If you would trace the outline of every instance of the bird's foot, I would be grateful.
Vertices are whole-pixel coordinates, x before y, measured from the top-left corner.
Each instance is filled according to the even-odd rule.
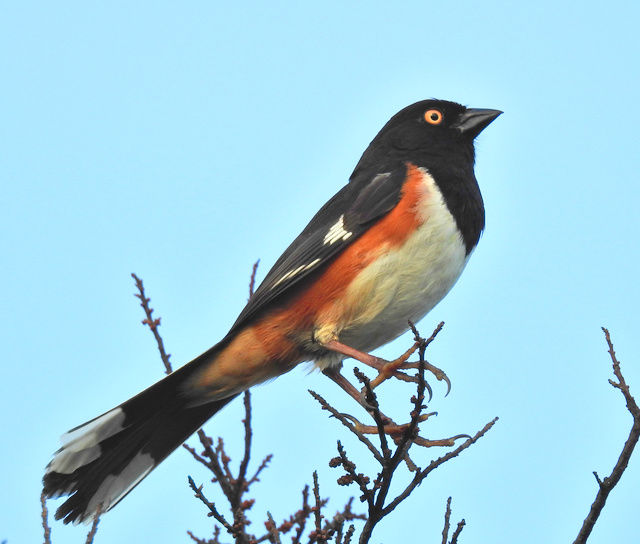
[[[377,358],[381,364],[377,367],[378,375],[370,382],[372,390],[391,377],[394,377],[403,381],[418,381],[413,379],[413,377],[399,371],[399,369],[404,368],[407,363],[408,358],[416,351],[420,344],[416,341],[412,347],[399,357],[391,361],[387,361],[383,359]]]
[[[327,349],[355,359],[373,368],[378,371],[378,375],[370,382],[373,389],[391,377],[407,382],[418,383],[419,379],[418,375],[410,375],[401,371],[411,369],[419,369],[421,363],[417,362],[407,362],[410,356],[422,345],[417,341],[406,352],[396,359],[389,361],[361,351],[344,344],[334,339],[322,343],[323,347]],[[425,361],[423,364],[425,370],[433,374],[438,381],[444,381],[447,385],[447,396],[451,389],[451,383],[445,372],[439,368]],[[431,395],[431,388],[427,385],[430,397]]]

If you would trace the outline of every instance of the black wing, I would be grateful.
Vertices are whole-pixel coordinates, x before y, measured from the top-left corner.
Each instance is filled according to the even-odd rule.
[[[402,187],[406,176],[406,166],[400,165],[388,172],[375,174],[356,173],[352,180],[327,202],[276,262],[248,302],[231,329],[230,333],[245,323],[305,277],[327,264],[365,231],[370,223],[388,213],[400,200]]]

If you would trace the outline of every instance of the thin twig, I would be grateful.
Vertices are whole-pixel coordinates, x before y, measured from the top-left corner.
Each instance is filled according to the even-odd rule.
[[[87,536],[85,544],[93,544],[93,541],[97,532],[98,526],[100,520],[100,516],[102,512],[102,504],[98,504],[94,516],[91,528]]]
[[[210,502],[205,496],[202,491],[202,486],[197,486],[191,476],[188,476],[189,485],[194,492],[196,497],[207,507],[209,511],[209,515],[213,517],[226,528],[229,533],[233,534],[234,531],[232,526],[226,519],[223,515],[219,513],[214,503]]]
[[[333,459],[329,466],[336,466],[341,465],[347,474],[337,480],[339,485],[347,485],[354,482],[358,485],[362,494],[360,498],[361,502],[367,501],[369,513],[374,509],[374,490],[368,488],[369,478],[356,472],[356,465],[348,457],[342,444],[338,439],[337,446],[339,457]]]
[[[355,531],[355,526],[351,525],[348,529],[346,534],[345,535],[344,544],[350,544],[351,542],[351,538],[352,538]]]
[[[442,320],[436,327],[432,333],[429,338],[425,339],[424,342],[420,348],[421,357],[424,357],[424,354],[427,347],[432,343],[443,328],[445,323]],[[419,337],[418,332],[414,324],[410,321],[410,326],[415,336]]]
[[[450,544],[457,544],[458,540],[458,538],[463,529],[466,524],[466,522],[463,518],[458,524],[455,530],[449,543]]]
[[[376,423],[379,430],[380,442],[384,457],[381,471],[377,479],[377,493],[373,508],[369,510],[369,518],[366,522],[359,541],[364,544],[368,541],[376,524],[392,510],[385,511],[385,502],[390,489],[395,471],[403,459],[407,459],[409,450],[414,440],[417,436],[418,424],[422,410],[426,407],[423,405],[425,388],[424,369],[424,349],[420,349],[420,361],[417,385],[417,393],[412,399],[414,406],[409,423],[400,437],[395,440],[396,450],[392,456],[390,451],[385,452],[387,445],[384,430],[377,419]],[[425,341],[416,332],[416,347],[420,347]],[[372,391],[366,380],[364,383],[367,390],[367,396]],[[408,461],[409,467],[417,470],[413,462]],[[377,399],[375,403],[377,409]],[[374,411],[374,420],[376,415]]]
[[[207,539],[207,540],[196,537],[191,531],[187,531],[187,535],[197,544],[221,544],[219,540],[220,533],[220,529],[216,524],[214,527],[214,532],[213,539]]]
[[[353,424],[353,420],[358,421],[352,416],[341,413],[328,403],[324,398],[314,391],[308,390],[309,393],[319,402],[323,409],[328,411],[355,435],[369,450],[378,462],[382,463],[383,459],[380,453],[375,446],[356,425]]]
[[[447,544],[449,528],[450,528],[451,504],[451,497],[448,497],[446,504],[443,532],[442,533],[442,544]]]
[[[309,488],[306,484],[302,492],[302,508],[298,512],[299,515],[296,517],[295,521],[298,526],[294,537],[291,542],[299,543],[302,535],[306,526],[306,522],[310,513],[311,509],[308,502],[309,494]]]
[[[585,544],[604,507],[610,493],[619,481],[628,465],[631,456],[640,437],[640,408],[633,397],[622,373],[614,348],[609,331],[602,327],[608,347],[608,352],[612,362],[614,375],[618,381],[609,380],[610,384],[621,392],[625,400],[627,409],[633,417],[633,423],[629,435],[624,445],[621,453],[610,475],[601,480],[594,471],[598,485],[598,491],[595,499],[590,508],[589,514],[585,519],[574,544]]]
[[[371,383],[367,376],[356,367],[353,370],[356,377],[363,385],[365,389],[365,400],[372,409],[370,413],[374,419],[378,430],[378,434],[381,445],[382,458],[387,459],[391,454],[386,437],[385,428],[385,424],[393,421],[381,413],[377,396],[371,387]]]
[[[48,510],[46,506],[46,498],[44,492],[40,496],[41,507],[41,511],[42,523],[44,534],[44,544],[51,544],[51,529],[48,523]]]
[[[234,499],[236,503],[240,501],[242,495],[246,490],[246,473],[250,459],[252,438],[251,419],[251,397],[248,389],[244,394],[243,401],[244,399],[245,417],[243,421],[245,433],[244,442],[245,445],[244,454],[240,464],[238,475],[234,485],[235,489]]]
[[[139,292],[135,295],[140,301],[140,305],[144,310],[146,317],[142,322],[145,326],[146,324],[152,332],[156,341],[161,358],[165,367],[165,374],[169,375],[172,371],[172,366],[169,359],[171,355],[166,353],[163,341],[158,331],[161,322],[161,318],[153,319],[153,309],[149,306],[150,298],[146,297],[142,280],[134,273],[130,273],[133,279]]]
[[[260,259],[259,259],[253,264],[249,285],[249,298],[253,295],[255,287],[256,277],[257,272],[260,261]]]
[[[321,500],[320,495],[317,471],[313,471],[313,491],[315,502],[315,506],[313,509],[315,525],[315,529],[310,536],[310,541],[322,544],[327,542],[327,536],[322,526],[322,521],[323,517],[321,512],[322,506],[327,502]]]
[[[183,447],[193,455],[195,459],[211,470],[214,474],[216,480],[221,487],[226,497],[232,496],[232,490],[227,478],[224,470],[220,463],[216,452],[211,445],[211,439],[200,429],[197,433],[201,444],[203,447],[203,453],[206,459],[198,455],[195,451],[195,449],[183,443]]]
[[[253,500],[242,500],[243,495],[252,483],[256,482],[260,473],[267,465],[272,456],[266,456],[251,479],[247,479],[247,472],[250,459],[252,435],[251,424],[251,410],[250,395],[248,391],[244,395],[245,416],[244,422],[245,436],[245,447],[237,478],[233,476],[230,465],[231,458],[225,453],[222,439],[218,439],[218,443],[214,450],[212,440],[201,428],[197,433],[203,448],[202,455],[186,444],[182,444],[196,460],[211,470],[214,476],[213,480],[219,484],[229,503],[234,520],[232,526],[217,509],[213,503],[207,500],[202,491],[202,487],[197,487],[190,476],[189,484],[199,499],[207,506],[210,515],[216,518],[234,537],[237,543],[249,542],[250,538],[245,531],[245,527],[249,524],[244,513],[253,505]],[[143,324],[147,325],[154,335],[161,358],[165,367],[166,374],[170,374],[172,370],[168,355],[165,350],[163,340],[158,330],[161,319],[153,317],[153,309],[149,306],[150,299],[146,296],[142,280],[132,273],[138,291],[136,295],[145,313]],[[253,294],[258,264],[258,260],[253,266],[249,286],[249,295]],[[196,536],[190,535],[193,539],[198,540]]]
[[[385,509],[385,515],[395,508],[401,502],[434,470],[444,463],[457,456],[463,451],[475,443],[487,433],[500,418],[496,417],[489,422],[479,431],[475,435],[453,450],[433,461],[423,470],[417,473],[412,481],[403,492],[398,495]]]
[[[317,471],[313,471],[313,489],[315,501],[314,515],[316,528],[317,531],[321,531],[322,527],[321,523],[322,521],[321,508],[320,510],[321,501],[319,493],[319,487]]]
[[[262,471],[268,466],[273,457],[273,454],[268,454],[263,460],[258,468],[255,472],[253,476],[247,480],[247,487],[254,483],[259,481],[259,476]]]
[[[267,527],[269,534],[271,538],[271,542],[275,544],[281,544],[280,535],[272,516],[268,510],[267,512],[268,520]]]
[[[345,521],[362,520],[366,520],[366,514],[357,514],[351,511],[353,500],[352,496],[347,502],[342,510],[334,515],[332,520],[326,521],[323,529],[326,535],[327,541],[334,537],[335,533],[336,543],[340,540],[342,531],[343,531]],[[323,506],[328,502],[328,499],[324,499]]]
[[[447,500],[446,506],[444,526],[442,534],[442,544],[456,544],[459,536],[466,522],[463,518],[457,525],[457,526],[453,533],[450,541],[447,541],[450,528],[451,506],[451,502],[452,498],[450,496]]]

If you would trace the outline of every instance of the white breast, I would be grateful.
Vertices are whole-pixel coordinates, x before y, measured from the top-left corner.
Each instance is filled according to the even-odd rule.
[[[415,232],[402,246],[390,250],[361,272],[350,286],[347,295],[348,299],[358,301],[339,334],[340,341],[357,349],[370,351],[394,339],[408,329],[407,321],[416,322],[428,312],[448,293],[459,277],[467,262],[464,242],[435,182],[426,170],[422,169],[424,176],[424,197],[417,212],[423,222]]]

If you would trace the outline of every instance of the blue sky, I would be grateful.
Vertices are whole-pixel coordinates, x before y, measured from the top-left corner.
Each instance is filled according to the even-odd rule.
[[[433,96],[506,112],[478,139],[476,171],[486,204],[487,229],[457,287],[419,325],[428,334],[441,319],[447,324],[428,354],[453,379],[453,390],[445,400],[439,384],[430,407],[440,415],[424,429],[430,438],[475,431],[497,414],[501,421],[479,444],[429,478],[374,536],[375,542],[439,541],[446,497],[453,495],[454,519],[465,518],[464,543],[572,542],[596,492],[592,470],[608,475],[632,424],[620,395],[607,384],[611,368],[599,326],[609,326],[631,389],[640,397],[638,200],[639,136],[638,6],[629,2],[586,3],[432,2],[323,2],[321,7],[283,2],[258,3],[74,2],[55,4],[28,1],[4,6],[0,18],[1,116],[0,143],[1,335],[3,357],[0,420],[5,439],[0,455],[0,537],[10,544],[41,539],[39,500],[41,474],[63,431],[113,407],[163,375],[151,335],[143,329],[129,272],[140,274],[163,321],[162,332],[175,366],[186,362],[222,338],[244,303],[251,264],[260,257],[262,275],[323,202],[344,184],[367,143],[394,112],[415,101]],[[268,507],[277,519],[297,508],[300,490],[317,467],[323,495],[331,495],[330,510],[339,509],[349,491],[335,486],[336,471],[327,468],[338,438],[348,443],[354,459],[367,457],[311,400],[306,388],[314,389],[348,412],[356,409],[325,377],[301,368],[254,391],[256,458],[273,451],[275,459],[256,490],[256,524]],[[186,529],[206,536],[209,522],[185,482],[189,473],[200,483],[207,478],[184,452],[177,452],[102,521],[96,542],[187,542]],[[635,540],[640,460],[634,458],[592,536],[594,544]],[[236,449],[241,441],[241,403],[234,403],[205,427]],[[53,525],[54,543],[84,542],[85,529]],[[388,388],[388,401],[400,415],[409,402],[396,388]],[[408,335],[378,352],[391,358],[411,343]],[[424,452],[416,459],[424,464],[436,453]]]

